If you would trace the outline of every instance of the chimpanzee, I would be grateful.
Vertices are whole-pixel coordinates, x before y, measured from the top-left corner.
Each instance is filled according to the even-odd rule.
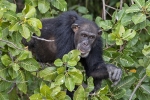
[[[83,65],[87,76],[92,76],[94,79],[94,87],[95,85],[94,91],[97,91],[100,87],[102,79],[104,79],[109,78],[113,83],[114,81],[113,85],[115,85],[120,81],[122,74],[122,70],[111,64],[105,64],[105,63],[102,57],[102,41],[100,36],[102,32],[98,26],[92,21],[86,19],[80,16],[74,11],[67,11],[58,16],[58,17],[50,19],[43,19],[42,22],[43,27],[41,30],[41,34],[40,38],[43,38],[49,40],[55,40],[52,42],[50,42],[33,38],[32,38],[30,42],[26,43],[27,46],[28,44],[29,51],[30,49],[35,57],[36,57],[37,61],[45,63],[52,63],[55,59],[60,58],[65,54],[74,49],[78,49],[81,53],[81,59],[80,61]]]

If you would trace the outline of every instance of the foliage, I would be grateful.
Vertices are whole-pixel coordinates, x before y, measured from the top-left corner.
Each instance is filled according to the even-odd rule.
[[[122,4],[116,0],[110,1],[109,4],[111,6],[115,4],[116,10],[112,12],[110,8],[105,10],[110,11],[111,17],[106,17],[110,20],[104,20],[96,14],[91,11],[90,6],[95,7],[93,11],[102,10],[102,9],[97,2],[95,6],[92,1],[84,0],[87,2],[80,1],[80,5],[75,4],[78,0],[71,1],[59,0],[26,0],[24,4],[25,6],[21,12],[16,12],[17,6],[15,3],[11,3],[12,0],[0,0],[0,100],[28,100],[26,99],[37,100],[45,99],[52,100],[70,100],[70,97],[65,94],[67,90],[71,92],[75,90],[73,100],[86,100],[84,99],[93,100],[126,100],[130,99],[143,100],[150,100],[150,87],[150,44],[149,39],[150,41],[150,0],[134,0],[133,4],[125,3],[121,10],[116,4]],[[89,93],[93,90],[93,80],[90,76],[89,78],[85,77],[85,73],[83,68],[79,62],[80,58],[80,52],[76,50],[72,50],[67,54],[64,55],[62,59],[58,59],[51,65],[44,64],[39,64],[32,56],[31,52],[27,48],[22,45],[21,41],[23,36],[26,40],[30,40],[34,32],[38,36],[40,36],[40,30],[42,27],[41,21],[38,19],[44,18],[48,18],[53,17],[59,13],[63,11],[67,11],[67,6],[69,6],[69,9],[75,10],[82,16],[91,20],[95,19],[95,22],[102,28],[103,32],[102,36],[104,43],[104,60],[109,63],[112,63],[122,68],[124,73],[122,79],[118,85],[114,87],[111,87],[111,82],[107,80],[103,82],[102,87],[97,93],[93,94]],[[82,86],[82,82],[87,81],[87,86],[86,88]],[[86,7],[83,6],[84,2]],[[88,12],[90,11],[90,15]],[[144,77],[146,74],[146,78]]]

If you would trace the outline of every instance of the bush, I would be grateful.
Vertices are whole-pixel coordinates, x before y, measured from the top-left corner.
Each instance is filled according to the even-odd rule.
[[[1,0],[0,3],[0,70],[0,100],[28,100],[26,99],[37,100],[45,99],[52,100],[70,100],[70,97],[66,95],[66,90],[75,91],[73,99],[76,100],[83,100],[87,99],[92,100],[129,100],[133,99],[140,100],[150,100],[149,92],[150,93],[150,50],[150,17],[150,0],[134,0],[131,5],[124,3],[124,6],[120,9],[112,8],[116,9],[112,14],[111,19],[105,20],[98,16],[94,18],[92,14],[88,14],[88,10],[85,6],[75,5],[69,8],[78,11],[84,17],[91,20],[95,18],[95,22],[103,29],[104,52],[103,56],[106,62],[112,63],[122,68],[124,73],[121,81],[116,87],[111,87],[111,82],[107,80],[103,82],[102,87],[98,92],[94,94],[90,94],[93,88],[93,80],[91,77],[87,79],[84,70],[82,66],[78,61],[80,60],[80,52],[76,50],[71,51],[67,54],[64,55],[62,59],[57,59],[54,63],[54,65],[44,64],[39,64],[32,56],[31,52],[27,48],[22,45],[21,41],[23,36],[26,40],[30,40],[34,32],[38,36],[40,36],[40,30],[42,26],[40,19],[42,18],[53,17],[62,11],[67,11],[67,2],[64,0],[25,0],[25,5],[22,12],[16,12],[17,5],[6,0]],[[83,89],[82,82],[87,81],[87,87]],[[105,5],[104,0],[103,1],[103,7],[109,7]],[[74,90],[76,85],[78,90]],[[68,1],[69,6],[70,2]]]

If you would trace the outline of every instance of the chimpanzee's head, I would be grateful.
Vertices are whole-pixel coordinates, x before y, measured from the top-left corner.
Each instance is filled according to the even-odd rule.
[[[76,49],[78,49],[81,53],[81,57],[85,58],[86,57],[88,56],[90,51],[91,51],[92,47],[94,44],[94,43],[99,36],[100,36],[102,32],[101,31],[95,23],[91,22],[82,22],[84,23],[80,23],[78,24],[76,23],[72,24],[72,28],[75,34],[74,35],[74,41]]]

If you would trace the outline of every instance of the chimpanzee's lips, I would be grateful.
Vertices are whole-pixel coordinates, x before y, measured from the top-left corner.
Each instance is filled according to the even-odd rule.
[[[85,54],[89,52],[87,51],[83,51],[85,50],[77,49],[79,50],[81,54]]]

